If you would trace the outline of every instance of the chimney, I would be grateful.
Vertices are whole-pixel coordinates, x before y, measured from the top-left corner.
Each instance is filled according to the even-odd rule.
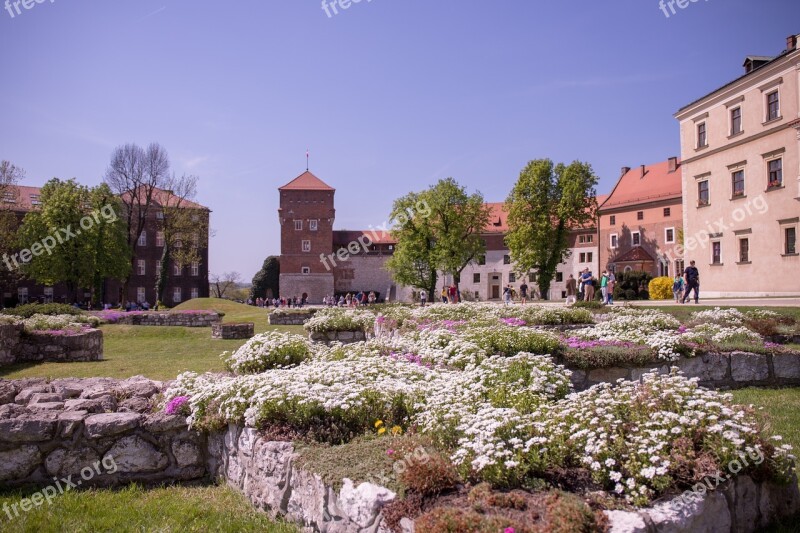
[[[670,157],[668,161],[669,161],[669,173],[673,173],[676,172],[678,164],[678,158],[676,157]]]
[[[787,39],[787,51],[792,51],[796,49],[797,48],[798,40],[798,35],[790,35]]]
[[[621,168],[621,177],[628,173],[631,169],[631,168],[626,166]]]
[[[641,168],[641,178],[644,178],[646,174],[646,165],[641,165],[640,170]]]

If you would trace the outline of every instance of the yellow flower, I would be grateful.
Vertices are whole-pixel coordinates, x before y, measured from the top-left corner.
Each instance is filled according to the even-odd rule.
[[[383,435],[386,431],[386,428],[384,427],[380,427],[382,428],[378,429],[378,433],[379,435]]]
[[[394,436],[400,435],[403,433],[403,429],[399,426],[395,425],[397,426],[392,427],[391,431],[392,435],[396,435]]]
[[[374,425],[375,428],[378,428],[384,425],[383,421],[379,420],[377,420]]]

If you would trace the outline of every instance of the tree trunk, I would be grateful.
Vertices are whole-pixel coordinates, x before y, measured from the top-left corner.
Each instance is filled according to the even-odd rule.
[[[165,241],[165,244],[162,253],[160,269],[157,276],[156,285],[156,303],[163,302],[164,294],[169,268],[169,248]]]

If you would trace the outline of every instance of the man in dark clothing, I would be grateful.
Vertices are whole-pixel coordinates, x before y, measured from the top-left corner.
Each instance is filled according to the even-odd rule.
[[[694,290],[694,294],[695,304],[699,304],[699,272],[695,265],[695,260],[690,261],[690,266],[685,269],[684,275],[686,287],[682,303],[685,304],[690,297],[691,290]]]
[[[523,281],[522,285],[520,287],[521,302],[522,304],[526,304],[528,296],[528,285]]]

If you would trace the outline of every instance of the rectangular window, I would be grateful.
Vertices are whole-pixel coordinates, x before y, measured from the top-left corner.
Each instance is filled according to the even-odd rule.
[[[145,287],[137,287],[137,303],[142,303],[146,301],[146,292]]]
[[[697,125],[697,148],[702,148],[707,146],[707,136],[706,123],[704,122]]]
[[[796,227],[790,227],[784,229],[785,243],[785,253],[788,255],[792,255],[797,253],[796,246]]]
[[[588,253],[587,254],[587,262],[590,263],[593,261],[593,254],[594,253],[590,252]]]
[[[181,302],[182,300],[182,292],[180,287],[175,287],[173,290],[173,303],[177,304]]]
[[[516,274],[512,272],[510,273],[509,274],[509,283],[515,283],[516,281]]]
[[[643,220],[644,218],[644,212],[642,211],[638,211],[637,214],[637,220]]]
[[[780,110],[779,93],[777,90],[766,95],[767,103],[767,121],[775,120],[780,118]]]
[[[52,303],[54,299],[54,291],[53,287],[45,287],[44,290],[44,295],[45,303]]]
[[[303,240],[302,243],[302,251],[305,252],[310,252],[311,250],[311,241],[309,240]]]
[[[27,304],[28,302],[28,288],[26,287],[19,287],[18,289],[18,293],[17,295],[19,304]]]
[[[194,261],[196,262],[192,262],[191,267],[191,275],[194,276],[198,276],[199,274],[199,262]]]
[[[504,265],[508,265],[511,263],[510,256],[511,255],[504,255],[503,258],[503,263]]]
[[[301,220],[294,220],[294,226],[296,231],[301,231],[303,228],[303,221]]]
[[[312,231],[318,231],[318,221],[316,220],[310,220],[309,223],[309,230]]]
[[[738,170],[732,173],[732,197],[736,198],[739,197],[743,197],[745,194],[745,174],[744,170]]]
[[[481,274],[479,273],[474,273],[473,276],[473,283],[480,283],[481,279]]]
[[[749,238],[743,238],[739,240],[739,261],[742,263],[747,263],[750,261],[749,256]]]
[[[709,188],[709,184],[708,180],[703,180],[698,183],[698,205],[701,206],[709,205],[710,201]]]
[[[182,273],[182,265],[179,263],[174,263],[173,268],[173,272],[174,276],[180,276]]]
[[[478,264],[481,265],[485,265],[486,263],[486,261],[485,254],[478,259]]]
[[[736,135],[742,132],[742,122],[741,107],[736,107],[730,111],[731,123],[731,136]]]
[[[615,215],[611,215],[610,218],[610,225],[613,226],[614,226],[616,222],[616,218]]]
[[[768,188],[777,188],[782,187],[782,159],[778,158],[780,159],[775,159],[768,162]]]
[[[156,219],[161,220],[165,219],[164,218],[164,212],[162,211],[157,211],[156,214]]]
[[[712,264],[719,265],[717,264],[722,264],[721,253],[721,241],[716,241],[712,243]]]
[[[146,274],[146,261],[141,259],[137,261],[137,275],[138,275],[142,276]]]
[[[670,217],[671,215],[671,208],[668,207],[663,209],[663,216],[666,217]]]
[[[140,235],[137,243],[139,247],[143,247],[147,246],[147,232],[143,231]]]
[[[161,260],[157,260],[155,264],[156,264],[155,272],[158,274],[160,274],[162,265],[162,261]]]
[[[165,239],[164,232],[160,231],[156,233],[156,246],[159,247],[163,247],[165,244]]]
[[[301,268],[301,273],[305,275],[309,275],[311,274],[311,270],[310,267],[306,266],[302,267]]]
[[[586,241],[586,236],[584,235],[580,235],[579,238],[579,244],[584,244]]]
[[[641,237],[640,232],[636,231],[638,232],[632,232],[631,237],[632,235],[632,245],[635,246],[640,246],[641,244]]]
[[[674,228],[666,228],[665,231],[665,242],[668,243],[674,243],[675,241],[675,232]]]
[[[563,273],[561,272],[556,272],[556,282],[561,283],[559,282],[563,282]]]
[[[610,246],[613,250],[614,249],[618,248],[618,234],[611,234],[610,237]]]
[[[580,253],[579,262],[581,263],[585,263],[586,261],[586,253]]]
[[[196,299],[199,298],[199,292],[198,288],[195,287],[191,289],[191,297],[192,299]]]

